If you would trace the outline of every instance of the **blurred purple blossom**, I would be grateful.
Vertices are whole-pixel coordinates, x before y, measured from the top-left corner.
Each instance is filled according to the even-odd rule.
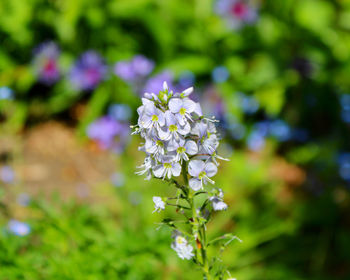
[[[119,122],[115,120],[108,116],[104,116],[96,120],[88,126],[87,134],[90,139],[95,140],[99,144],[102,149],[110,149],[117,153],[121,153],[126,145],[128,141],[130,132],[130,128],[128,124]]]
[[[174,88],[173,82],[173,76],[172,72],[168,71],[164,71],[150,78],[146,83],[143,89],[143,92],[153,93],[158,94],[162,89],[163,91],[163,82],[166,81],[168,85],[168,88]]]
[[[125,61],[120,61],[115,64],[114,69],[114,73],[121,78],[127,82],[132,82],[136,80],[137,79],[141,79],[147,76],[151,73],[154,68],[154,62],[151,60],[142,55],[135,55],[131,60]]]
[[[217,0],[216,2],[215,9],[216,13],[221,16],[226,20],[228,27],[234,29],[238,29],[242,27],[247,24],[252,24],[257,21],[258,15],[257,8],[252,1],[246,0]]]
[[[250,150],[254,151],[258,151],[265,147],[265,139],[264,135],[257,130],[253,130],[248,137],[247,141],[247,145]]]
[[[4,166],[0,168],[0,180],[5,183],[9,184],[14,182],[15,176],[15,174],[13,170],[10,166]]]
[[[30,226],[26,223],[18,221],[19,220],[11,219],[8,223],[8,228],[10,232],[18,236],[25,236],[29,234],[31,230]]]
[[[112,174],[110,178],[112,185],[116,187],[120,187],[124,185],[125,183],[125,178],[124,174],[119,172],[116,172]]]
[[[24,207],[29,205],[30,201],[30,196],[26,193],[20,193],[17,197],[17,199],[16,200],[19,205],[24,206]]]
[[[56,82],[60,79],[60,71],[58,63],[58,59],[60,54],[60,51],[57,45],[54,42],[50,41],[49,42],[45,42],[41,44],[36,48],[35,48],[33,52],[34,56],[33,61],[34,68],[39,80],[40,81],[45,84],[50,85]]]
[[[196,78],[194,73],[188,70],[184,70],[186,71],[181,72],[178,79],[178,86],[185,89],[191,87],[194,83],[195,85]]]
[[[108,70],[105,64],[103,58],[99,54],[94,51],[90,50],[82,54],[72,67],[70,71],[69,78],[72,85],[75,89],[80,90],[93,90],[101,81],[105,79]]]

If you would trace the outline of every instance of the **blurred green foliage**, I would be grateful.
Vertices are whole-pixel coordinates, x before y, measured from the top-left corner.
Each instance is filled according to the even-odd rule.
[[[309,134],[309,140],[303,144],[269,142],[267,151],[258,160],[234,143],[235,150],[230,163],[224,164],[218,179],[218,186],[223,187],[230,206],[228,212],[217,214],[209,230],[213,237],[230,231],[244,240],[242,244],[234,243],[222,256],[223,262],[229,265],[237,279],[326,279],[347,280],[350,276],[349,212],[350,206],[348,183],[338,178],[337,159],[339,154],[350,149],[349,127],[341,121],[339,96],[350,91],[350,1],[302,0],[261,0],[257,24],[238,30],[230,30],[223,19],[213,12],[214,1],[208,0],[74,0],[0,0],[0,85],[14,88],[15,100],[0,100],[1,133],[17,132],[39,122],[54,118],[77,125],[79,135],[84,135],[87,124],[103,114],[110,103],[127,103],[134,109],[140,104],[139,98],[128,85],[113,75],[91,92],[77,92],[71,89],[65,79],[50,87],[38,83],[31,64],[33,48],[43,41],[53,40],[61,47],[62,53],[59,62],[65,74],[79,54],[89,49],[95,49],[103,55],[109,65],[140,53],[156,61],[156,73],[169,68],[177,79],[184,70],[191,70],[196,76],[196,87],[204,87],[211,82],[211,71],[218,65],[224,65],[231,74],[226,82],[214,84],[229,111],[238,121],[251,122],[235,104],[236,92],[241,91],[253,96],[258,100],[265,115],[269,118],[283,118],[292,126],[305,128]],[[125,172],[129,182],[114,197],[117,207],[103,204],[81,205],[74,202],[50,204],[42,198],[36,199],[27,212],[33,232],[24,238],[10,235],[4,227],[0,234],[0,279],[198,279],[199,272],[192,270],[189,263],[180,261],[170,249],[170,232],[165,230],[155,230],[159,216],[152,215],[151,196],[169,190],[161,183],[146,183],[133,175],[135,162],[128,157],[125,161]],[[274,159],[281,156],[302,168],[305,176],[301,186],[291,187],[283,180],[272,179],[270,174]],[[130,204],[129,192],[141,192],[142,202],[137,205]],[[74,112],[81,104],[85,109],[77,118]],[[4,226],[10,217],[3,213],[0,220]]]

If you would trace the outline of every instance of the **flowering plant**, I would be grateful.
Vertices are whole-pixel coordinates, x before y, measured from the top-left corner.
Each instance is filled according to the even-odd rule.
[[[189,98],[194,88],[189,88],[179,93],[175,93],[169,89],[165,81],[162,89],[158,94],[150,93],[145,93],[142,99],[142,105],[137,110],[139,116],[137,125],[133,126],[134,130],[133,134],[140,134],[145,141],[138,149],[146,153],[146,157],[137,174],[141,175],[146,174],[146,179],[153,177],[162,179],[174,185],[177,190],[177,196],[167,198],[154,196],[155,212],[160,212],[167,206],[172,206],[176,208],[177,213],[183,214],[185,220],[164,219],[162,223],[174,229],[173,236],[174,241],[171,245],[181,259],[191,259],[202,268],[204,279],[212,279],[213,274],[221,280],[226,270],[214,271],[213,264],[218,258],[208,259],[207,248],[214,243],[221,240],[226,240],[223,249],[236,237],[228,233],[211,241],[207,241],[206,226],[213,211],[227,210],[227,205],[223,200],[223,191],[218,188],[209,189],[207,185],[216,183],[211,179],[218,171],[218,160],[226,160],[217,154],[217,149],[219,145],[219,138],[215,126],[216,118],[205,118],[202,114],[201,106]],[[186,230],[182,226],[187,226]]]

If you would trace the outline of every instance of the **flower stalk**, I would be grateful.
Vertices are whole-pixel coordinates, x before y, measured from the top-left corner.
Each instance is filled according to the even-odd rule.
[[[153,93],[145,93],[142,99],[142,104],[137,111],[139,115],[138,125],[134,126],[134,134],[139,134],[146,142],[138,149],[146,153],[146,157],[137,174],[146,175],[146,179],[157,178],[168,182],[174,185],[177,191],[177,196],[167,198],[154,196],[155,212],[160,212],[168,206],[176,206],[176,212],[183,215],[184,219],[177,221],[170,219],[164,219],[162,223],[174,229],[171,247],[181,259],[193,260],[200,268],[205,280],[222,279],[226,271],[212,272],[212,262],[218,258],[209,258],[207,249],[210,244],[207,239],[207,225],[213,211],[227,210],[227,206],[223,199],[223,193],[221,189],[207,186],[216,184],[212,178],[218,171],[218,160],[226,160],[216,154],[219,143],[219,139],[215,125],[217,121],[213,118],[209,119],[204,117],[199,103],[192,101],[189,97],[194,88],[189,88],[179,93],[173,93],[164,81],[163,90],[157,94]],[[204,201],[199,205],[199,201]]]

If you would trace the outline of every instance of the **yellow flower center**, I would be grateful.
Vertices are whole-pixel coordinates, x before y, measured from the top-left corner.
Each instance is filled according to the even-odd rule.
[[[186,109],[185,108],[181,108],[179,111],[179,112],[181,115],[185,115],[186,111]]]
[[[187,150],[183,147],[179,147],[178,149],[177,147],[177,153],[179,153],[180,154],[185,152]]]
[[[178,129],[176,125],[170,125],[169,128],[170,131],[173,132],[177,131]]]
[[[186,239],[184,237],[180,236],[179,236],[177,237],[176,238],[176,243],[178,244],[182,244],[186,243]]]
[[[152,121],[153,122],[157,122],[158,120],[158,116],[156,115],[152,115],[152,119],[151,117]]]
[[[173,166],[169,163],[164,163],[163,166],[168,169],[169,168],[170,168]]]
[[[157,139],[156,145],[159,146],[163,147],[164,145],[162,141],[158,140]]]
[[[203,172],[200,172],[198,178],[201,179],[205,176],[206,176],[206,172],[205,171],[201,171]]]

